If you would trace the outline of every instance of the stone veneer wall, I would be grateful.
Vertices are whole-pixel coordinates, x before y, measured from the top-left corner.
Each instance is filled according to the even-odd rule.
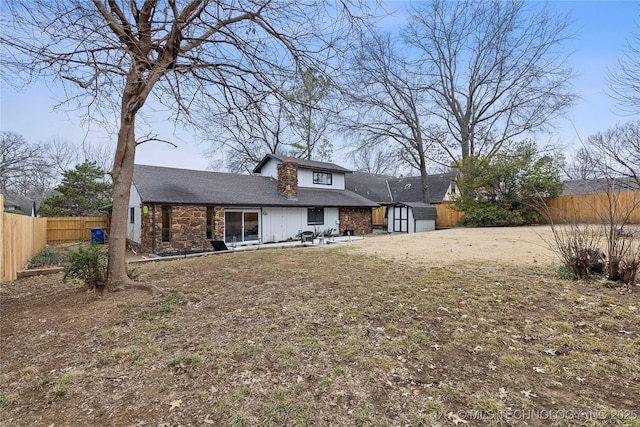
[[[340,234],[343,235],[347,229],[353,230],[355,235],[370,234],[372,231],[372,212],[371,208],[339,208]]]
[[[224,241],[225,225],[225,212],[224,208],[220,207],[215,207],[214,210],[214,240]]]
[[[211,244],[206,238],[207,206],[171,206],[171,233],[169,242],[162,242],[162,205],[155,205],[155,248],[155,252],[194,250],[212,250]],[[151,252],[154,246],[153,241],[154,209],[149,205],[147,214],[142,214],[141,223],[141,250]],[[224,208],[214,207],[214,240],[224,240]]]

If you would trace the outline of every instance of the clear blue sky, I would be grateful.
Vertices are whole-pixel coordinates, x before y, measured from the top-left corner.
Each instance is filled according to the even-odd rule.
[[[607,67],[615,67],[616,63],[633,32],[637,31],[640,18],[640,1],[551,1],[548,6],[561,12],[572,10],[576,37],[566,48],[574,52],[570,60],[578,76],[574,82],[575,91],[581,98],[565,119],[557,119],[557,131],[548,141],[564,144],[569,150],[579,144],[578,135],[584,140],[593,133],[606,130],[616,124],[631,119],[615,113],[614,102],[605,95]],[[88,131],[77,112],[54,112],[53,108],[56,103],[57,88],[48,88],[45,83],[33,84],[17,92],[3,81],[1,90],[0,129],[21,134],[30,142],[42,142],[57,138],[89,144],[94,142],[107,143],[113,139],[93,125],[93,129]],[[166,144],[150,143],[141,145],[137,152],[136,163],[199,169],[205,169],[209,161],[201,155],[205,147],[197,142],[191,135],[167,125],[167,117],[159,117],[156,129],[160,138],[174,142],[179,148],[173,148]],[[401,7],[402,2],[390,3],[390,9]],[[333,159],[337,164],[342,162],[337,154]],[[548,142],[539,138],[540,143]],[[397,17],[400,23],[403,18]]]

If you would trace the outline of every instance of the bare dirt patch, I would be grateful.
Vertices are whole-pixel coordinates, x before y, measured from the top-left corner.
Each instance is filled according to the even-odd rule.
[[[62,284],[60,273],[5,283],[0,287],[0,425],[225,426],[372,426],[539,425],[640,426],[637,402],[640,396],[640,291],[622,295],[600,283],[560,280],[535,233],[513,239],[521,229],[507,229],[511,237],[497,234],[498,229],[441,230],[423,235],[367,238],[363,242],[317,248],[277,249],[231,253],[141,264],[139,280],[163,288],[164,294],[154,298],[143,292],[128,291],[96,297],[73,283]],[[528,242],[515,263],[513,242]],[[424,252],[419,250],[414,238],[426,240]],[[382,249],[388,239],[398,255]],[[455,241],[455,248],[431,248]],[[466,253],[456,249],[461,246],[478,249]],[[441,254],[456,253],[454,263]]]
[[[553,234],[549,226],[532,226],[527,227],[463,228],[443,229],[428,233],[398,234],[376,237],[374,241],[356,241],[353,245],[366,254],[373,254],[397,261],[410,262],[435,266],[452,265],[468,263],[491,263],[516,266],[528,266],[539,264],[549,265],[560,262],[548,245],[553,242]]]

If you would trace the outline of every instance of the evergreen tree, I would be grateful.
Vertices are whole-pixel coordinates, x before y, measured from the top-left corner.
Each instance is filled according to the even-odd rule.
[[[52,217],[59,216],[95,216],[100,215],[99,209],[111,203],[112,193],[112,184],[105,181],[105,171],[97,166],[96,162],[84,162],[64,172],[62,182],[55,190],[59,193],[44,200],[40,206],[39,215]]]

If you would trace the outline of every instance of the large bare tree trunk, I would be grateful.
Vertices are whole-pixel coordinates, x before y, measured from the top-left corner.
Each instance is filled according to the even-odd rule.
[[[109,261],[108,268],[107,289],[112,290],[123,288],[132,281],[128,277],[126,265],[126,245],[127,221],[130,193],[130,185],[133,175],[135,152],[134,120],[127,121],[123,120],[123,126],[118,133],[118,147],[113,169],[113,203],[109,239]]]
[[[430,204],[430,193],[428,181],[428,174],[426,168],[426,162],[422,163],[420,172],[421,174],[422,196],[424,204],[425,203]]]
[[[107,290],[113,290],[122,289],[134,283],[128,276],[126,264],[126,247],[127,223],[130,194],[130,188],[133,178],[136,145],[135,132],[135,119],[137,111],[141,108],[145,100],[144,96],[148,91],[137,72],[136,72],[135,61],[128,74],[125,89],[123,93],[121,108],[121,122],[113,168],[111,173],[113,181],[113,200],[112,213],[109,237],[109,256],[107,276]]]

